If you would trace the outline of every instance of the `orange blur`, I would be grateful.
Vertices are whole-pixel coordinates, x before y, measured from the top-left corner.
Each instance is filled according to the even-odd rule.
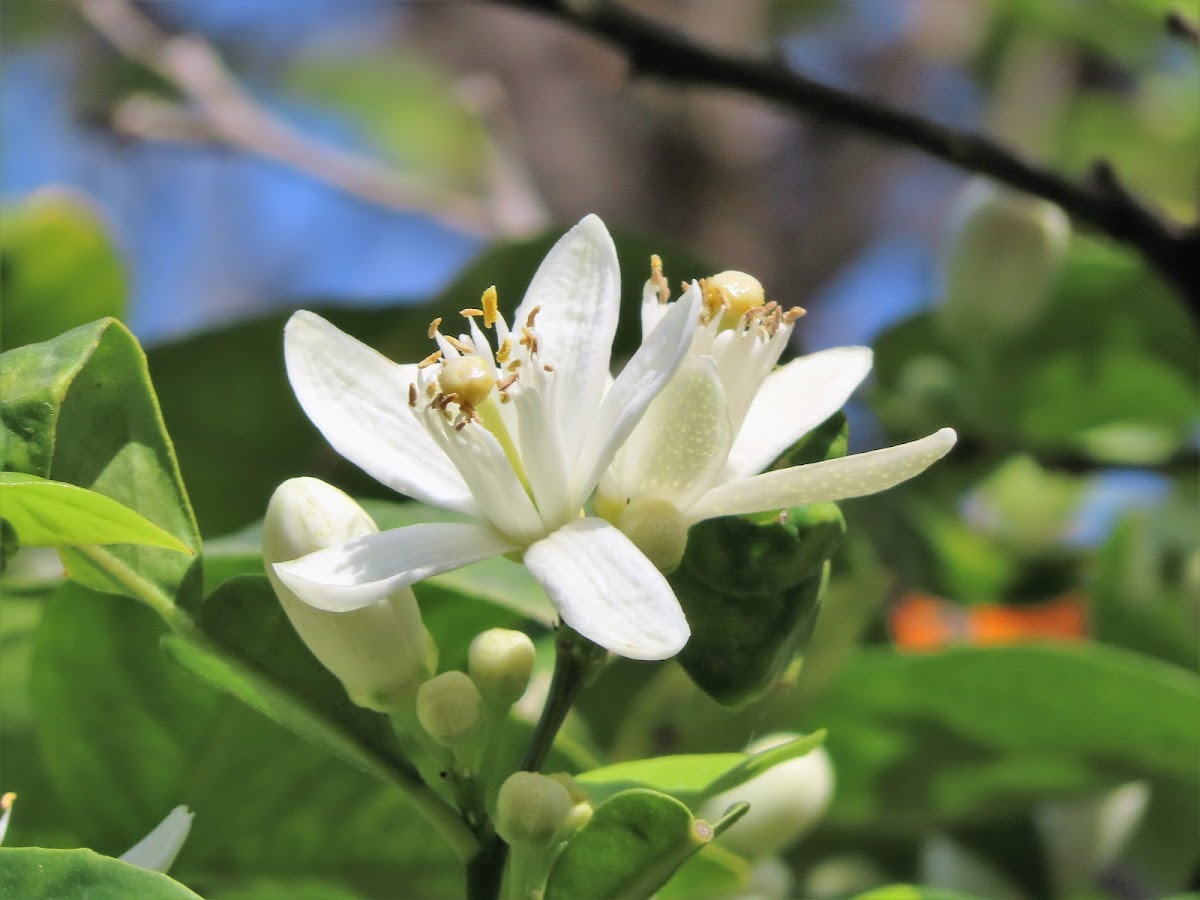
[[[983,604],[963,606],[926,593],[910,592],[899,599],[889,614],[889,624],[896,648],[909,651],[931,651],[954,645],[991,646],[1041,640],[1078,641],[1086,639],[1086,610],[1083,598],[1078,594],[1070,592],[1052,600],[1036,605]]]

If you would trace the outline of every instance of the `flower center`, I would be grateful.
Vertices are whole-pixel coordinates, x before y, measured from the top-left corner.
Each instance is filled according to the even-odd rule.
[[[754,309],[763,306],[765,302],[765,294],[761,283],[754,277],[743,272],[728,270],[706,279],[702,284],[706,309],[714,316],[718,308],[722,313],[721,330],[735,328],[742,317]]]
[[[437,377],[437,384],[445,395],[453,395],[460,406],[478,407],[487,398],[493,388],[495,381],[492,371],[483,358],[477,355],[468,355],[444,361]]]

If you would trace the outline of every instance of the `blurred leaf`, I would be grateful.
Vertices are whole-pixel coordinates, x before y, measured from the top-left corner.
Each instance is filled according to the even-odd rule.
[[[194,551],[199,549],[199,535],[139,344],[123,325],[109,318],[71,331],[51,341],[22,347],[0,354],[0,448],[4,470],[41,476],[87,488],[107,496],[149,519]],[[64,547],[61,557],[72,577],[99,590],[143,597],[156,592],[166,604],[178,597],[186,603],[199,598],[199,563],[175,551],[123,545],[88,555]]]
[[[664,756],[619,763],[582,773],[576,779],[595,804],[623,790],[634,787],[651,788],[669,794],[692,808],[710,797],[735,788],[775,766],[803,755],[821,744],[825,736],[823,731],[779,745],[756,754],[734,753]]]
[[[22,473],[0,472],[0,507],[7,522],[15,528],[21,543],[27,546],[47,546],[127,543],[174,549],[191,555],[192,551],[177,538],[128,508],[106,496],[77,486]]]
[[[545,900],[574,900],[581,897],[601,899],[650,896],[669,879],[684,861],[711,840],[711,833],[706,836],[683,804],[667,795],[644,789],[632,789],[614,795],[597,807],[591,819],[570,841],[554,862],[544,892]]]
[[[232,698],[209,688],[164,658],[157,648],[163,625],[148,609],[68,584],[46,606],[35,649],[33,692],[35,714],[49,769],[60,796],[86,843],[106,852],[120,852],[139,839],[174,805],[185,802],[197,814],[189,838],[173,870],[178,878],[205,895],[275,872],[327,882],[370,896],[389,896],[400,888],[411,895],[434,897],[461,895],[461,873],[448,844],[431,837],[430,828],[398,792],[286,732]]]
[[[633,735],[655,736],[666,753],[681,747],[704,753],[741,746],[751,735],[771,730],[828,729],[827,749],[837,768],[838,788],[822,829],[842,837],[903,836],[922,828],[993,819],[1023,810],[1040,798],[1109,787],[1134,778],[1162,777],[1200,786],[1200,766],[1194,750],[1200,746],[1200,679],[1185,670],[1100,645],[1020,645],[981,649],[956,649],[937,654],[900,655],[884,650],[862,650],[849,658],[820,694],[805,707],[797,708],[797,693],[777,693],[733,716],[664,670],[660,685],[647,690],[628,713],[629,728],[621,736],[621,753],[642,752]]]
[[[929,887],[897,884],[874,889],[854,896],[853,900],[982,900],[971,895]]]
[[[34,848],[0,848],[0,896],[33,900],[125,900],[132,897],[142,900],[201,900],[199,896],[164,874],[141,868],[85,849],[65,850]]]
[[[378,149],[401,165],[404,170],[436,184],[482,187],[488,137],[483,125],[442,71],[416,58],[387,54],[365,55],[360,52],[347,57],[304,56],[283,75],[289,88],[325,106],[351,115]]]
[[[3,210],[4,226],[0,231],[0,294],[4,295],[0,311],[0,348],[7,349],[51,339],[68,330],[100,318],[123,316],[129,291],[124,264],[116,252],[98,215],[84,198],[55,188],[37,192],[19,205]]]
[[[303,414],[287,382],[282,355],[284,315],[274,315],[154,348],[149,353],[150,366],[195,506],[202,534],[223,535],[260,518],[275,487],[288,478],[307,473],[332,482],[355,496],[388,498],[396,496],[337,456]],[[515,308],[535,270],[562,230],[530,240],[499,244],[486,251],[435,300],[426,304],[367,310],[313,307],[335,324],[400,363],[424,358],[433,346],[427,337],[428,323],[438,315],[455,322],[460,309],[477,303],[484,289],[496,283],[503,312]],[[614,351],[614,362],[632,353],[639,341],[640,274],[651,252],[663,253],[669,272],[690,277],[717,270],[667,242],[619,233],[613,236],[627,273],[623,282],[621,322]]]

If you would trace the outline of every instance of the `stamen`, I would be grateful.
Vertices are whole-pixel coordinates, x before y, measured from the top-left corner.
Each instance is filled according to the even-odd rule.
[[[500,403],[509,403],[511,399],[509,394],[505,392],[500,392]]]
[[[783,321],[788,324],[790,324],[806,314],[806,309],[796,306],[783,313]]]
[[[442,358],[443,354],[441,349],[435,351],[418,363],[418,368],[425,368],[437,362]]]
[[[436,383],[430,382],[426,387],[426,396],[433,398],[437,392],[437,388]]]
[[[667,280],[664,275],[661,258],[656,254],[652,254],[650,259],[651,269],[650,283],[655,287],[659,304],[666,304],[670,297],[670,290]]]
[[[535,320],[541,309],[540,305],[533,308],[529,313],[526,319],[526,327],[530,329],[534,327]]]
[[[543,370],[549,373],[555,370],[554,366],[550,364],[543,364]]]
[[[408,400],[410,407],[416,407],[418,397],[417,390],[415,383],[409,383]]]
[[[474,308],[465,308],[459,311],[459,314],[465,318],[470,318],[484,315],[484,311],[482,309]]]
[[[442,317],[436,317],[430,324],[427,333],[428,339],[433,339],[442,321]]]
[[[443,335],[449,344],[466,355],[475,355],[475,348],[471,345],[451,335]]]
[[[516,382],[519,376],[519,373],[514,371],[504,379],[496,381],[496,387],[499,391],[504,392]]]
[[[523,346],[527,347],[531,356],[537,355],[538,349],[538,340],[536,335],[529,326],[522,326],[522,332],[523,336],[519,342]],[[536,308],[530,315],[531,319],[536,312],[538,308]]]
[[[464,418],[460,420],[455,423],[454,428],[457,432],[461,432],[464,427],[468,424],[469,420]]]
[[[511,338],[505,338],[501,343],[496,354],[497,363],[504,364],[509,360],[512,351]]]
[[[484,291],[481,300],[481,304],[483,308],[484,321],[485,327],[492,327],[498,318],[498,301],[496,287],[492,285]]]

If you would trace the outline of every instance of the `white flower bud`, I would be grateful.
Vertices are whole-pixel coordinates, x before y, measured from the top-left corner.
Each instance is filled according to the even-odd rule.
[[[535,658],[535,650],[532,640],[524,633],[510,629],[494,628],[478,634],[471,644],[468,653],[468,673],[486,700],[500,707],[508,708],[522,696],[529,685]]]
[[[482,720],[482,700],[479,690],[469,676],[459,671],[447,671],[423,683],[417,692],[416,705],[417,717],[423,729],[438,743],[448,746],[459,745],[473,737]]]
[[[830,758],[823,748],[819,747],[802,756],[773,767],[736,788],[710,798],[703,806],[700,816],[711,821],[720,818],[728,807],[739,801],[750,802],[750,810],[721,836],[721,840],[731,849],[749,858],[756,858],[779,852],[793,843],[814,826],[824,813],[833,796],[834,774]],[[763,737],[746,748],[748,753],[758,753],[800,737],[791,733],[777,733]]]
[[[560,781],[548,776],[535,773],[519,771],[509,776],[502,785],[497,798],[495,824],[497,833],[510,845],[543,848],[549,847],[575,805],[568,790]]]
[[[1044,307],[1063,259],[1070,234],[1069,221],[1061,209],[1050,202],[997,188],[982,180],[975,180],[963,192],[950,219],[953,233],[947,259],[945,301],[937,313],[938,324],[952,339],[974,342],[1011,335],[1030,325]]]
[[[297,633],[320,662],[341,681],[351,699],[360,706],[387,711],[411,699],[417,687],[436,670],[436,647],[424,626],[414,594],[409,587],[399,588],[391,597],[356,611],[331,612],[310,607],[289,590],[273,571],[273,564],[289,560],[378,531],[377,526],[360,506],[342,491],[316,478],[292,478],[279,486],[272,497],[264,520],[262,551],[266,572],[282,606]]]
[[[1098,878],[1117,861],[1141,820],[1150,799],[1150,788],[1145,782],[1132,782],[1108,792],[1044,802],[1035,809],[1033,819],[1043,843],[1057,896],[1067,896],[1090,890]]]

